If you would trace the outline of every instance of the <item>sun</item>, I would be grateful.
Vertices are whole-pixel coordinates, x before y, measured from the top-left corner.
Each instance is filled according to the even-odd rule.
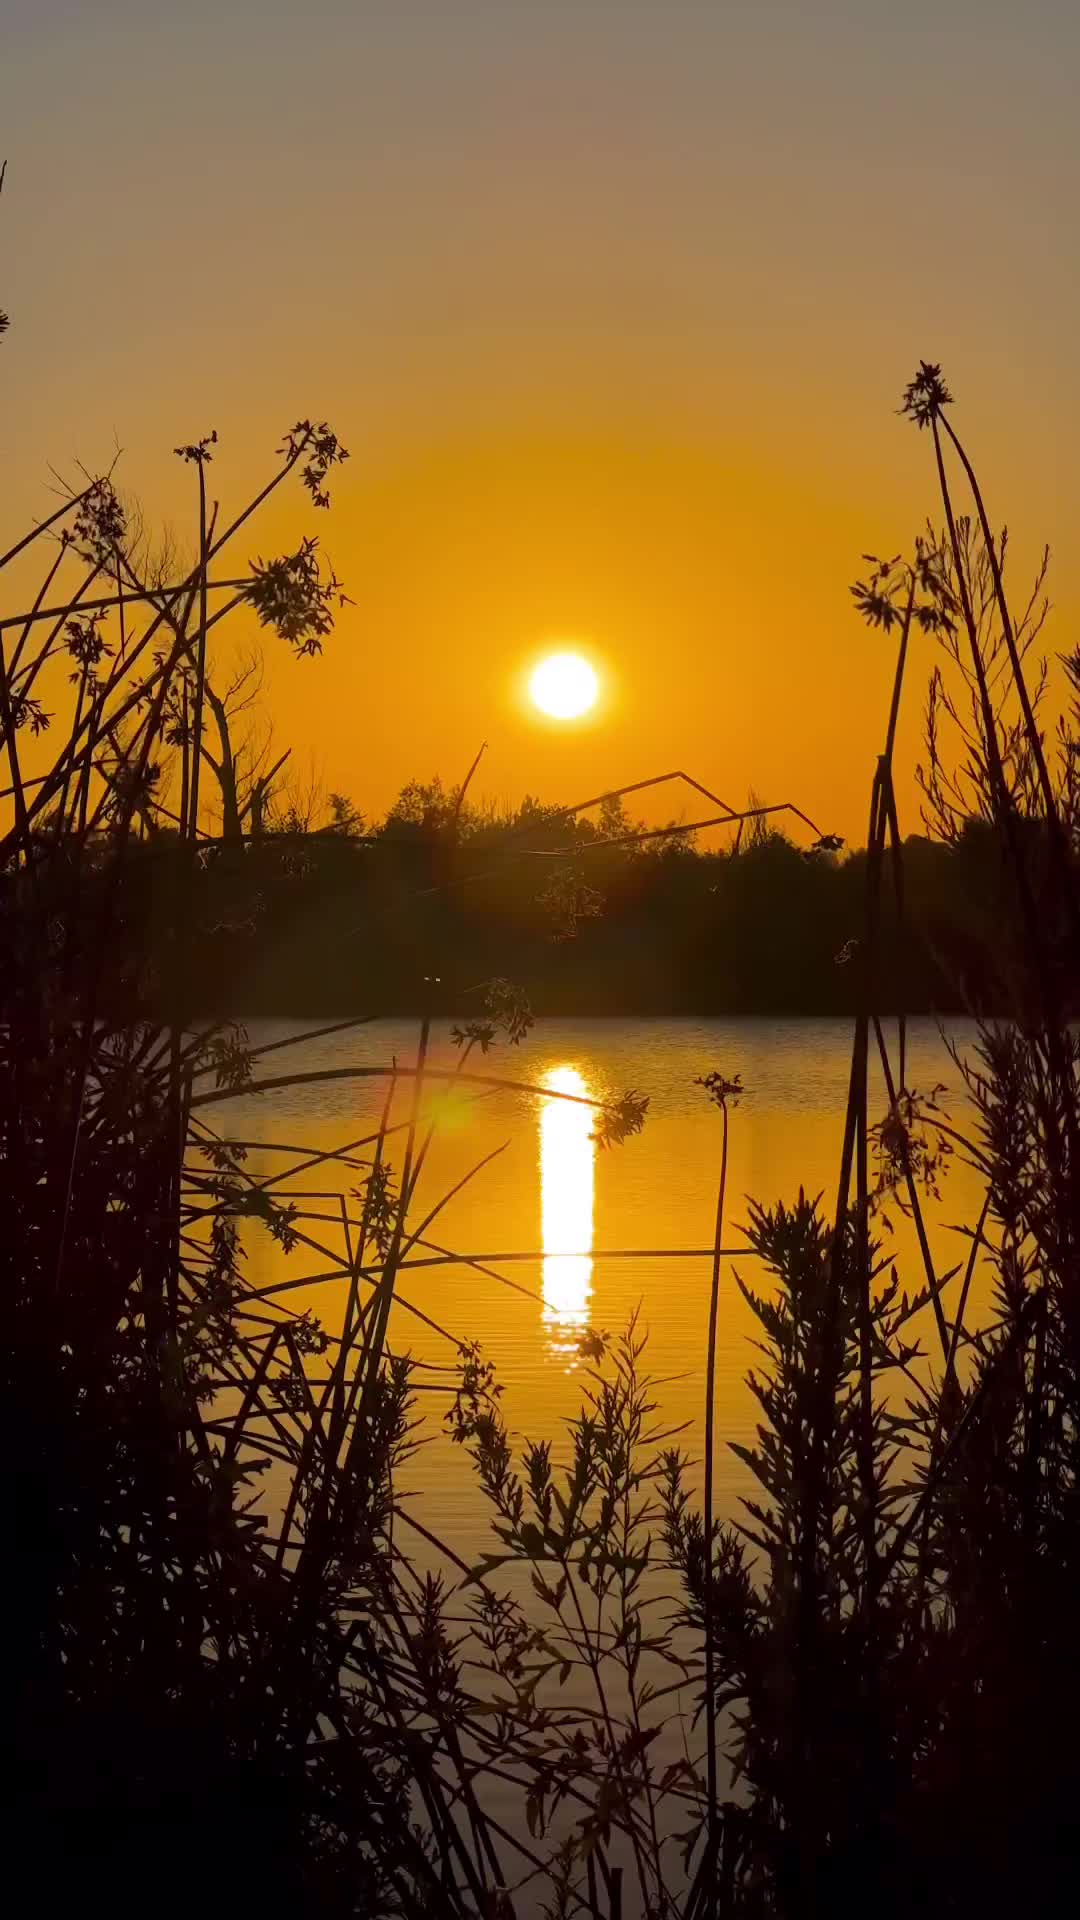
[[[561,652],[545,657],[533,671],[529,684],[530,696],[535,706],[549,717],[561,720],[579,718],[595,705],[599,691],[598,676],[584,656],[573,652]]]

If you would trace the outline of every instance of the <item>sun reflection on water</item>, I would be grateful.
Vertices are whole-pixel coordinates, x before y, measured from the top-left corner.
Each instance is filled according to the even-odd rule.
[[[592,1109],[563,1099],[544,1100],[540,1109],[541,1226],[544,1256],[542,1282],[543,1318],[552,1352],[575,1363],[577,1334],[588,1325],[593,1273],[594,1143]],[[590,1085],[575,1067],[566,1065],[546,1072],[542,1083],[557,1093],[589,1097]]]

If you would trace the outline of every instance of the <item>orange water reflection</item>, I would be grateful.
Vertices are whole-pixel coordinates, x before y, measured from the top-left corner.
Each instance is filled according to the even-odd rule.
[[[543,1320],[552,1352],[575,1364],[577,1335],[588,1325],[592,1289],[593,1261],[595,1158],[592,1109],[569,1099],[546,1099],[539,1108],[539,1135]],[[589,1098],[591,1086],[575,1066],[565,1065],[547,1071],[542,1083],[557,1093]]]
[[[514,1433],[563,1445],[565,1422],[581,1414],[584,1368],[577,1363],[576,1340],[586,1324],[617,1337],[637,1308],[650,1340],[645,1358],[665,1424],[689,1423],[683,1445],[699,1464],[703,1453],[704,1364],[721,1129],[694,1079],[715,1064],[742,1073],[748,1092],[732,1120],[724,1240],[730,1248],[743,1248],[749,1197],[770,1205],[806,1192],[835,1195],[850,1067],[851,1027],[847,1020],[588,1020],[544,1022],[525,1057],[504,1063],[510,1077],[546,1089],[540,1100],[467,1088],[443,1105],[412,1215],[417,1222],[451,1195],[423,1237],[463,1257],[461,1265],[435,1264],[432,1248],[416,1248],[399,1277],[390,1332],[393,1351],[413,1357],[420,1388],[446,1381],[458,1340],[477,1339],[504,1389],[505,1418]],[[310,1310],[332,1334],[340,1328],[346,1293],[340,1197],[355,1222],[364,1167],[252,1148],[245,1171],[277,1179],[276,1198],[295,1204],[303,1238],[289,1254],[255,1217],[242,1223],[248,1274],[253,1285],[289,1288],[273,1299],[294,1313]],[[770,1296],[774,1284],[747,1252],[723,1261],[716,1354],[717,1505],[724,1520],[738,1519],[753,1489],[747,1467],[726,1444],[753,1445],[761,1415],[746,1378],[760,1333],[737,1279]],[[226,1136],[250,1142],[292,1142],[317,1155],[376,1132],[385,1088],[378,1079],[284,1087],[213,1109]],[[416,1402],[426,1438],[401,1481],[439,1515],[439,1528],[467,1557],[491,1550],[491,1517],[464,1450],[445,1441],[441,1390],[428,1390]],[[290,1063],[299,1072],[414,1058],[415,1027],[382,1021],[360,1032],[312,1040]],[[957,1154],[940,1202],[927,1209],[927,1232],[938,1274],[968,1257],[952,1223],[975,1224],[981,1200],[978,1180]],[[591,1138],[591,1109],[555,1093],[597,1098],[629,1086],[650,1094],[645,1131],[600,1161]],[[934,1021],[909,1024],[909,1079],[915,1087],[950,1081],[950,1117],[964,1125],[963,1091]],[[884,1250],[910,1294],[923,1278],[919,1246],[910,1222],[891,1205]],[[974,1325],[990,1310],[987,1278],[979,1267],[968,1310]],[[253,1044],[270,1044],[288,1031],[287,1023],[251,1022]],[[460,1057],[444,1033],[432,1040],[436,1062],[452,1069]],[[874,1113],[884,1112],[882,1088],[874,1082]],[[396,1123],[409,1110],[406,1091],[392,1117]],[[956,1027],[951,1036],[965,1047],[971,1030]],[[394,1135],[392,1158],[400,1168],[401,1135]],[[933,1325],[923,1343],[934,1359]]]

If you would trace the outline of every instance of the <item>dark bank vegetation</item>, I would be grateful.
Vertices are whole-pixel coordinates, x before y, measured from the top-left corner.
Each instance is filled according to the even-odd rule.
[[[683,826],[648,829],[632,817],[621,794],[605,796],[597,813],[543,807],[533,799],[498,821],[455,807],[455,792],[438,780],[408,785],[386,819],[366,834],[350,802],[333,795],[327,826],[309,824],[289,805],[253,833],[203,837],[199,869],[191,882],[177,834],[150,809],[148,831],[130,850],[117,911],[118,958],[138,961],[136,1012],[160,1011],[181,966],[195,1007],[204,1014],[317,1016],[467,1011],[477,982],[505,970],[521,983],[538,1014],[842,1013],[854,1010],[853,954],[867,880],[867,851],[842,852],[835,838],[775,824],[792,818],[789,809],[741,809],[722,849],[700,849]],[[1005,886],[993,833],[977,816],[966,815],[948,842],[919,832],[904,839],[905,911],[883,901],[882,994],[911,1012],[956,1013],[989,1003],[996,985],[992,954]],[[192,935],[177,949],[172,939],[179,897],[191,889]],[[252,776],[254,805],[261,805],[260,776]]]
[[[10,810],[3,827],[0,1177],[5,1228],[0,1450],[8,1547],[9,1875],[46,1912],[79,1893],[120,1913],[259,1910],[362,1915],[775,1915],[1044,1910],[1070,1885],[1077,1786],[1080,1338],[1080,1157],[1076,1040],[1079,658],[1068,656],[1061,733],[1043,737],[1032,626],[1014,622],[1002,580],[1003,551],[951,423],[940,371],[923,364],[904,401],[933,448],[946,530],[900,561],[869,561],[855,598],[897,660],[894,702],[875,755],[866,854],[840,867],[826,841],[809,860],[769,837],[711,866],[687,851],[629,854],[675,924],[682,876],[707,871],[774,899],[774,869],[808,890],[843,886],[854,1049],[835,1194],[761,1196],[733,1267],[724,1183],[728,1129],[738,1125],[739,1061],[702,1062],[702,1095],[717,1106],[717,1253],[701,1319],[713,1362],[725,1288],[742,1287],[758,1319],[756,1499],[736,1528],[702,1508],[647,1374],[643,1331],[587,1335],[588,1397],[569,1435],[516,1441],[473,1328],[446,1327],[446,1369],[409,1367],[410,1265],[440,1245],[439,1204],[420,1186],[430,1148],[428,1018],[411,1059],[384,1063],[382,1124],[326,1154],[283,1143],[269,1175],[229,1121],[233,1099],[290,1070],[287,1047],[252,1049],[231,1025],[195,1020],[209,885],[223,851],[249,861],[246,825],[203,845],[201,789],[221,629],[232,615],[259,620],[272,643],[317,652],[342,589],[311,540],[270,562],[221,558],[247,546],[249,510],[225,525],[208,496],[214,437],[188,445],[198,558],[169,579],[145,575],[111,483],[91,479],[0,560],[44,554],[41,589],[0,623],[0,714]],[[945,1117],[906,1080],[903,988],[886,961],[919,896],[918,867],[977,860],[994,903],[974,1007],[985,1006],[964,1114]],[[394,1497],[402,1458],[438,1426],[471,1454],[494,1520],[490,1554],[468,1568],[422,1508]],[[895,1271],[882,1195],[921,1217],[947,1145],[979,1170],[986,1203],[961,1232],[957,1265]],[[948,672],[931,690],[925,782],[935,847],[903,840],[892,779],[896,713],[915,629],[933,634]],[[522,1040],[531,1019],[501,948],[458,1031],[461,1086],[500,1077],[490,1049]],[[321,1323],[251,1280],[243,1253],[251,1231],[268,1232],[327,1292]],[[442,834],[415,820],[416,872],[397,866],[389,906],[456,881],[463,806],[456,795]],[[327,425],[303,421],[287,435],[265,492],[299,477],[320,509],[342,448]],[[615,848],[556,865],[551,911],[600,926],[587,898]],[[646,1101],[631,1093],[595,1113],[600,1144],[615,1147],[643,1124]],[[174,811],[169,884],[147,883],[159,803]],[[319,866],[367,861],[343,813]],[[975,1266],[995,1278],[990,1321],[968,1324]],[[417,919],[415,972],[436,973],[444,955]],[[870,1053],[884,1065],[889,1111],[867,1110]],[[287,832],[272,857],[304,861],[307,835]],[[972,496],[966,522],[953,504],[957,472]]]

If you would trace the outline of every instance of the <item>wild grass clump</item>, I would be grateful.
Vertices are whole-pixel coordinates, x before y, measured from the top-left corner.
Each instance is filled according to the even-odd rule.
[[[946,411],[952,401],[937,367],[921,365],[903,408],[932,438],[946,527],[918,542],[912,562],[873,560],[854,597],[869,625],[897,637],[897,667],[885,743],[874,772],[851,1076],[835,1210],[800,1194],[793,1205],[751,1206],[748,1243],[773,1278],[769,1292],[737,1281],[760,1326],[763,1362],[749,1380],[761,1414],[757,1444],[739,1451],[761,1489],[740,1526],[705,1527],[674,1480],[669,1539],[686,1587],[685,1619],[715,1660],[704,1712],[735,1722],[727,1746],[740,1787],[706,1826],[687,1914],[1050,1909],[1072,1878],[1071,1811],[1080,1781],[1074,1734],[1080,1679],[1077,1648],[1080,1247],[1080,1055],[1074,1027],[1080,966],[1076,760],[1080,745],[1080,659],[1062,661],[1072,701],[1049,744],[1038,722],[1048,677],[1027,660],[1041,630],[1043,565],[1023,616],[1014,621],[1004,587],[1006,536],[993,533],[974,469]],[[998,921],[985,1000],[968,1001],[978,1040],[961,1065],[970,1098],[966,1128],[907,1085],[904,1012],[880,1002],[882,894],[888,887],[903,918],[904,864],[893,777],[896,724],[910,639],[919,630],[937,638],[946,660],[932,676],[923,785],[927,823],[950,845],[980,830],[995,861]],[[977,1219],[964,1225],[965,1256],[945,1274],[935,1270],[922,1210],[953,1153],[977,1171],[985,1193]],[[887,1196],[913,1220],[922,1269],[910,1294],[901,1289],[881,1207]],[[993,1310],[983,1325],[968,1324],[975,1266],[993,1276]],[[877,1052],[890,1106],[873,1125],[866,1099],[870,1050]],[[946,459],[951,450],[971,488],[973,519],[957,514]],[[943,735],[950,724],[960,739],[955,759]]]
[[[154,1903],[176,1913],[243,1900],[333,1914],[494,1913],[521,1861],[479,1804],[439,1580],[419,1574],[400,1542],[394,1475],[415,1442],[414,1383],[392,1328],[417,1310],[398,1282],[451,1196],[420,1203],[419,1186],[434,1136],[424,1097],[430,1083],[501,1084],[473,1064],[501,1038],[517,1044],[532,1025],[527,1004],[502,978],[480,993],[452,1070],[432,1065],[426,1020],[413,1058],[335,1071],[386,1087],[381,1123],[322,1155],[262,1142],[275,1171],[254,1172],[248,1145],[214,1125],[238,1098],[303,1080],[231,1022],[194,1023],[188,967],[207,864],[245,860],[246,839],[208,836],[201,786],[215,657],[230,618],[254,617],[300,655],[318,652],[342,590],[308,538],[292,557],[227,572],[221,559],[262,503],[297,470],[317,508],[344,450],[326,425],[303,421],[287,435],[267,484],[225,529],[207,491],[216,434],[176,450],[194,472],[198,562],[188,571],[151,570],[110,477],[90,477],[5,556],[4,567],[45,551],[44,580],[25,607],[0,619],[0,737],[9,777],[1,840],[0,1191],[6,1220],[1,1440],[11,1582],[13,1845],[33,1868],[36,1897],[51,1907],[89,1887],[123,1913]],[[246,1238],[257,1229],[299,1260],[314,1252],[334,1313],[326,1326],[289,1304],[302,1279],[259,1287],[246,1270]],[[171,823],[171,881],[148,940],[132,875],[137,841]],[[612,1145],[640,1128],[646,1102],[630,1094],[595,1111],[597,1139]],[[347,1175],[352,1191],[289,1197],[296,1169]],[[463,1376],[458,1340],[447,1332],[447,1363],[426,1386],[449,1397]],[[341,1210],[337,1240],[321,1222],[320,1197]],[[165,941],[165,980],[146,984]]]

